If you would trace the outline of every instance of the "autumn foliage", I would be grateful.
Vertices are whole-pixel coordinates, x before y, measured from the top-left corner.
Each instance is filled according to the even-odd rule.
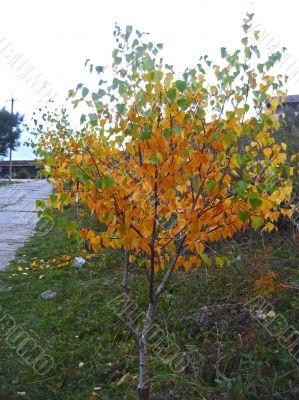
[[[71,130],[62,118],[55,129],[51,128],[39,136],[38,153],[45,161],[45,167],[56,192],[51,198],[51,204],[59,209],[67,205],[76,203],[86,207],[106,227],[101,231],[94,231],[75,224],[90,251],[97,252],[104,248],[121,249],[124,253],[124,276],[123,287],[125,296],[129,296],[128,279],[129,265],[133,263],[146,270],[148,275],[149,305],[146,320],[151,323],[158,298],[164,290],[173,272],[182,266],[185,270],[214,262],[222,268],[226,258],[219,256],[212,260],[205,252],[205,244],[229,238],[250,226],[256,229],[273,230],[280,215],[291,216],[293,211],[289,203],[292,191],[293,159],[288,159],[285,143],[274,143],[273,134],[281,125],[275,110],[284,97],[282,77],[269,76],[269,71],[280,57],[280,53],[275,53],[262,62],[257,46],[247,36],[242,39],[243,50],[230,53],[222,47],[223,66],[215,65],[204,56],[195,68],[187,69],[179,78],[160,56],[161,44],[145,43],[140,31],[135,38],[129,25],[123,33],[116,25],[115,34],[117,46],[113,53],[113,79],[110,83],[101,78],[97,92],[91,92],[81,84],[69,93],[74,106],[87,107],[89,112],[81,116],[81,130]],[[134,326],[129,326],[142,354],[147,359],[146,347],[147,325],[138,333]],[[139,383],[139,396],[146,399],[148,394],[146,371],[142,371]],[[105,72],[103,67],[90,65],[101,76]],[[249,30],[251,15],[243,26],[245,32]],[[264,106],[268,100],[270,107]]]

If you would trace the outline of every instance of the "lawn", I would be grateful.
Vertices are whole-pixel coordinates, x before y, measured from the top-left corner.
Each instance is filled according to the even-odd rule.
[[[5,186],[10,184],[8,180],[0,180],[0,186]],[[11,182],[11,184],[20,183],[22,183],[22,181],[17,181],[15,180]]]
[[[65,230],[73,212],[70,208],[64,212],[63,216],[56,214],[54,228],[45,236],[36,235],[20,250],[8,269],[0,274],[0,303],[3,312],[10,315],[17,326],[22,328],[54,361],[55,365],[45,375],[40,375],[18,355],[12,344],[3,336],[4,326],[0,324],[2,335],[0,347],[0,399],[61,400],[102,400],[135,399],[138,361],[138,353],[124,323],[113,311],[122,304],[119,299],[121,274],[120,257],[118,251],[106,251],[97,256],[89,255],[81,244],[73,238],[68,239]],[[172,368],[156,351],[151,354],[151,370],[156,374],[152,382],[154,400],[233,399],[275,399],[298,398],[299,376],[298,364],[269,332],[255,319],[250,316],[243,304],[254,297],[253,288],[257,279],[271,271],[277,274],[277,281],[283,283],[268,299],[276,313],[280,313],[290,325],[298,328],[299,306],[298,292],[299,282],[299,237],[290,226],[277,233],[266,235],[251,233],[246,236],[213,246],[212,252],[225,253],[231,262],[222,268],[211,267],[185,273],[180,270],[171,282],[169,289],[162,297],[157,312],[156,322],[164,335],[173,352],[188,353],[189,364],[184,370]],[[137,303],[144,309],[147,299],[144,282],[144,273],[140,269],[130,283]],[[76,256],[84,257],[88,262],[83,266],[74,268],[72,260]],[[57,292],[56,298],[44,300],[39,295],[48,289]]]
[[[0,180],[0,186],[4,186],[9,185],[9,181],[4,180]]]

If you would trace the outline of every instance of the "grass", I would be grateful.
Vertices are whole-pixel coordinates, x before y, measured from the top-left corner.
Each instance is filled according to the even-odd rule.
[[[71,209],[65,211],[63,217],[56,215],[54,228],[45,236],[36,235],[20,250],[8,269],[0,274],[0,304],[5,312],[12,316],[16,324],[24,329],[54,360],[55,366],[44,376],[38,375],[31,366],[27,365],[3,337],[0,343],[0,400],[19,399],[17,392],[26,392],[25,399],[36,400],[94,400],[135,399],[138,364],[138,353],[124,323],[114,314],[113,309],[122,306],[119,301],[121,273],[120,254],[115,251],[106,251],[95,257],[90,257],[82,245],[73,238],[66,238],[65,228],[73,216]],[[214,246],[212,251],[227,255],[232,263],[222,268],[210,267],[187,273],[178,271],[158,306],[156,322],[166,338],[160,347],[169,345],[170,354],[188,352],[190,363],[184,371],[172,369],[155,350],[151,355],[151,371],[155,376],[152,382],[154,400],[233,399],[280,399],[296,397],[295,392],[299,385],[298,365],[283,347],[256,321],[237,305],[253,298],[254,281],[272,271],[276,272],[281,283],[292,285],[292,289],[276,290],[269,299],[276,312],[284,316],[289,323],[298,329],[299,305],[298,290],[299,284],[298,253],[299,237],[288,228],[272,235],[253,234]],[[148,301],[143,272],[138,269],[129,283],[136,301],[143,311]],[[71,262],[76,255],[89,259],[82,268],[75,268]],[[50,300],[43,300],[39,295],[46,290],[54,290],[58,295]],[[208,311],[202,308],[209,305]]]
[[[5,186],[10,184],[9,181],[10,180],[1,180],[0,178],[0,186]],[[11,184],[20,183],[22,183],[22,181],[15,181],[15,180],[11,182]]]

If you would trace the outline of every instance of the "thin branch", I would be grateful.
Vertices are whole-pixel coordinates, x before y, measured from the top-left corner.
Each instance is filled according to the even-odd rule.
[[[175,255],[172,260],[169,267],[162,280],[159,286],[155,292],[155,301],[157,302],[158,297],[162,294],[165,289],[165,287],[170,278],[175,266],[178,259],[181,253],[187,235],[184,235],[180,241],[180,242]]]

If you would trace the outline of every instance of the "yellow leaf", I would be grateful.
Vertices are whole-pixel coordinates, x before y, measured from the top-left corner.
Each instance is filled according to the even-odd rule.
[[[288,216],[290,218],[292,216],[293,212],[293,210],[289,209],[281,209],[281,214],[284,216]]]
[[[126,146],[127,151],[131,154],[133,154],[131,155],[135,154],[135,151],[134,146],[130,143],[129,142]]]
[[[142,200],[142,199],[139,192],[137,191],[136,190],[133,194],[133,199],[136,203],[137,202],[141,200]]]
[[[263,152],[268,160],[269,157],[270,159],[270,157],[272,153],[272,152],[271,148],[268,147],[264,149]]]
[[[263,231],[266,231],[271,232],[275,227],[275,225],[273,223],[269,222],[268,222],[263,229]]]
[[[293,176],[294,172],[294,167],[290,167],[289,172],[289,176]]]
[[[260,31],[254,31],[254,36],[256,40],[259,40]]]
[[[196,250],[199,255],[204,251],[204,245],[200,242],[196,242]]]
[[[101,237],[99,236],[97,236],[93,238],[90,241],[91,247],[94,252],[98,252],[100,247]]]
[[[181,125],[183,122],[185,117],[185,113],[183,112],[179,112],[175,117],[176,121]]]
[[[221,267],[223,267],[223,266],[225,262],[225,258],[223,257],[216,256],[215,258],[216,262],[217,265]]]
[[[285,163],[286,159],[287,158],[286,153],[278,153],[275,159],[276,162],[279,163]]]
[[[118,386],[123,384],[123,383],[127,382],[131,375],[129,374],[131,373],[128,373],[123,376],[122,377],[117,383]]]
[[[87,236],[86,234],[86,239],[89,240],[95,237],[96,236],[94,232],[92,231],[88,231]],[[54,259],[53,262],[55,261]]]
[[[292,162],[296,159],[297,155],[298,154],[295,154],[291,156],[291,162]]]
[[[184,266],[185,271],[189,271],[192,267],[192,261],[190,260],[186,261],[188,260],[185,261],[183,266]]]
[[[80,154],[79,153],[76,157],[76,163],[80,164],[83,158],[84,157]]]

